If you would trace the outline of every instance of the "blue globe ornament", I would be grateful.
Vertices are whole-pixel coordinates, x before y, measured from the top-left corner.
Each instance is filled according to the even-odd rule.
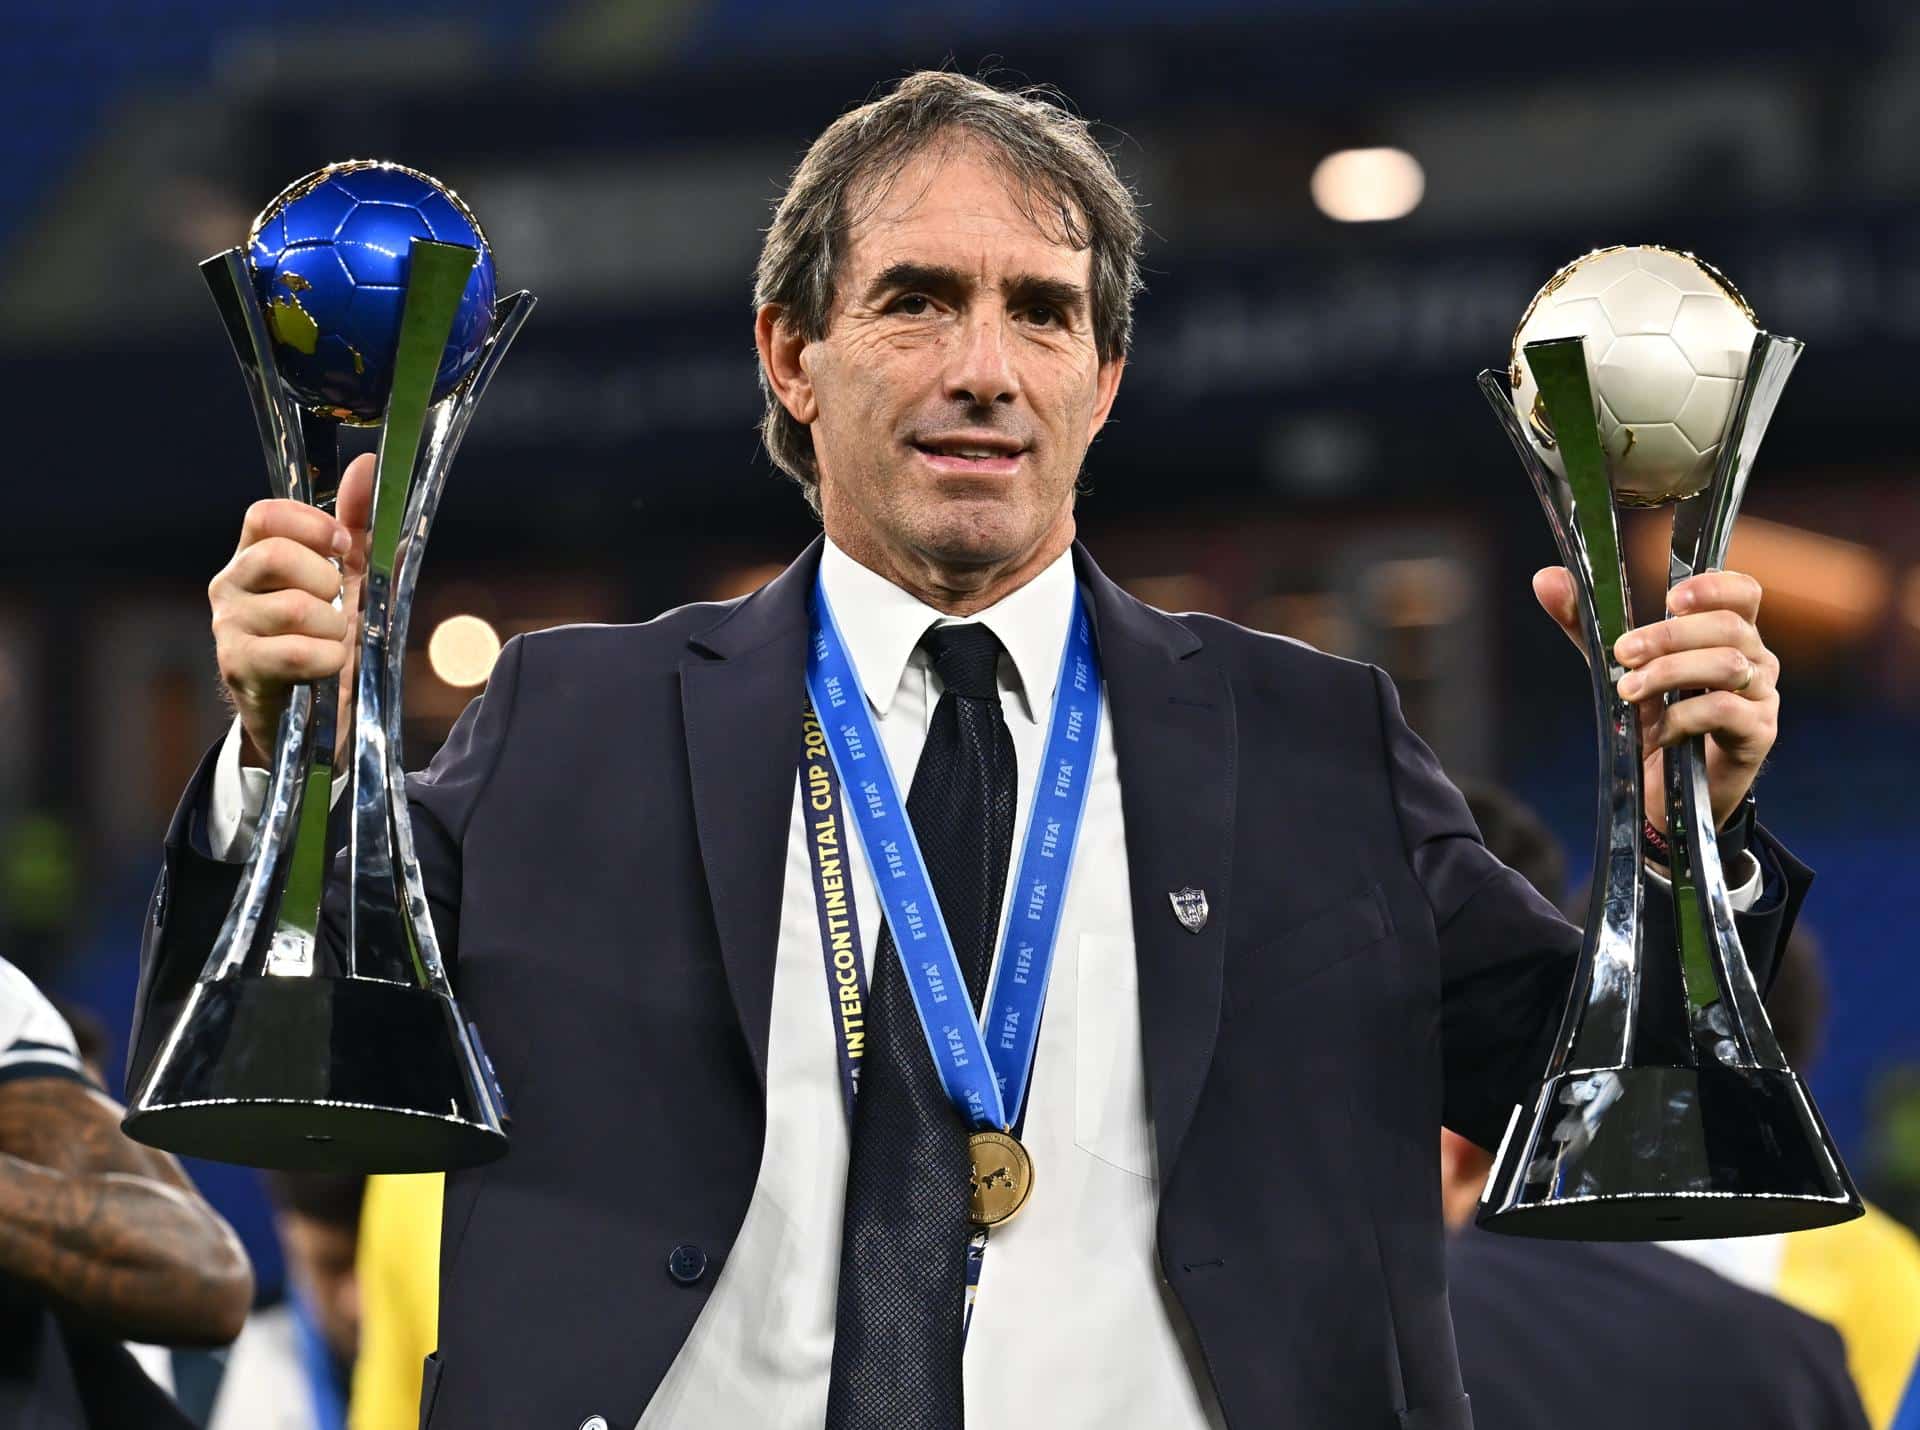
[[[246,249],[256,292],[269,320],[277,371],[303,405],[355,424],[377,423],[384,417],[401,321],[411,239],[429,239],[476,248],[479,254],[463,292],[436,379],[433,401],[443,398],[465,378],[479,358],[491,325],[497,282],[490,248],[475,216],[451,190],[424,173],[388,161],[350,160],[329,165],[289,186],[254,220]]]

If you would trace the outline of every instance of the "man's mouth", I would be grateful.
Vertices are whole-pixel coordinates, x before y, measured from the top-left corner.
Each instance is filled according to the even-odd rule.
[[[933,466],[941,471],[989,474],[1010,474],[1018,470],[1020,459],[1026,449],[1021,442],[1000,434],[953,434],[916,438],[910,443]]]

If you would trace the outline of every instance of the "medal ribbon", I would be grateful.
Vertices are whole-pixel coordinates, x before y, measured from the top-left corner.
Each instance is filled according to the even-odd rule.
[[[1078,592],[1062,655],[1046,740],[991,989],[980,1021],[973,1016],[966,983],[896,782],[822,584],[816,579],[806,675],[814,709],[846,796],[844,803],[860,833],[937,1074],[950,1101],[974,1129],[1010,1130],[1026,1095],[1072,858],[1085,807],[1099,720],[1100,670],[1088,616]]]
[[[869,996],[855,907],[847,883],[851,864],[846,852],[842,801],[838,778],[810,700],[804,704],[799,771],[805,804],[810,873],[819,927],[830,1016],[834,1022],[844,1104],[850,1135],[859,1088],[860,1061],[864,1054],[865,1006]],[[977,1299],[988,1235],[983,1227],[969,1239],[963,1309],[963,1345]]]
[[[818,920],[830,1014],[834,1023],[845,1113],[852,1128],[865,1035],[865,1011],[868,998],[865,964],[851,884],[851,868],[837,776],[818,721],[810,702],[803,708],[800,777],[803,792],[810,873]]]

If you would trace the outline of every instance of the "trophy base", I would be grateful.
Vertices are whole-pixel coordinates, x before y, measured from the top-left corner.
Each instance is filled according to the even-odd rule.
[[[1477,1224],[1491,1231],[1533,1237],[1592,1241],[1700,1239],[1798,1231],[1847,1221],[1862,1214],[1863,1207],[1843,1168],[1828,1151],[1831,1141],[1804,1087],[1791,1071],[1709,1063],[1699,1067],[1641,1066],[1562,1074],[1543,1083],[1531,1109],[1518,1106],[1481,1202]]]
[[[238,976],[197,985],[122,1124],[134,1139],[175,1153],[277,1170],[394,1173],[458,1169],[498,1159],[509,1147],[471,1042],[450,997],[415,987],[359,978]]]

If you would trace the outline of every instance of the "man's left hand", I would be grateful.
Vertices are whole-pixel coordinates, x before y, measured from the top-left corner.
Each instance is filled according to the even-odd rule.
[[[1671,588],[1668,597],[1669,618],[1631,630],[1618,641],[1613,656],[1627,671],[1618,684],[1620,696],[1636,704],[1646,758],[1644,772],[1646,815],[1659,830],[1667,829],[1663,751],[1689,736],[1704,735],[1709,793],[1716,825],[1725,824],[1745,798],[1778,734],[1780,660],[1762,642],[1756,623],[1763,590],[1754,578],[1738,572],[1716,571],[1697,574]],[[1584,653],[1573,580],[1565,567],[1554,566],[1535,573],[1532,586],[1540,604]],[[1689,691],[1688,697],[1666,704],[1664,697],[1671,691]]]

